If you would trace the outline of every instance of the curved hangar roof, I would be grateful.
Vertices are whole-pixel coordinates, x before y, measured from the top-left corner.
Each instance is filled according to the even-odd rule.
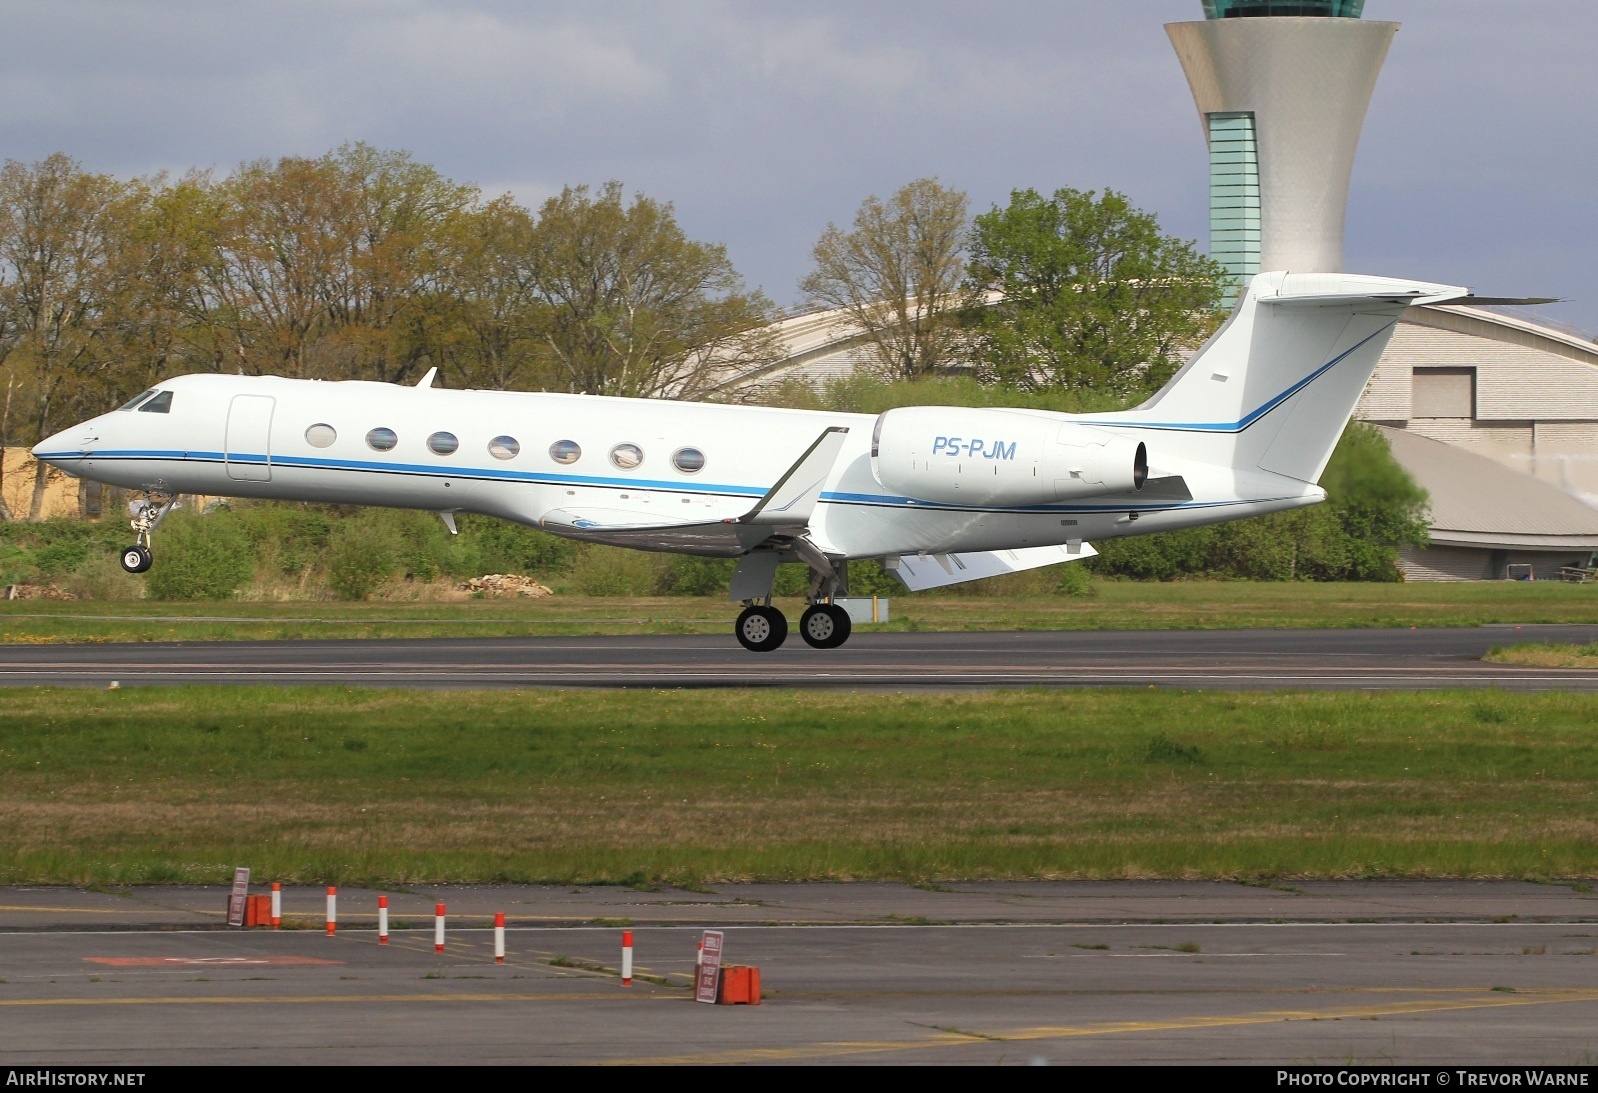
[[[1598,550],[1598,512],[1550,483],[1512,469],[1488,457],[1402,429],[1379,427],[1390,442],[1394,457],[1430,495],[1432,544],[1498,549],[1545,549]]]

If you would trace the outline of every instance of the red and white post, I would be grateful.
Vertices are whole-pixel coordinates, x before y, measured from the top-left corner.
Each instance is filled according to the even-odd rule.
[[[328,886],[326,890],[326,936],[334,936],[336,929],[336,907],[337,891],[336,886]]]
[[[623,931],[622,942],[622,958],[621,967],[622,985],[629,988],[632,983],[633,945],[633,934],[631,930]]]
[[[280,928],[282,913],[282,899],[281,884],[274,881],[271,885],[271,901],[270,924],[273,929]]]
[[[444,903],[437,903],[435,910],[435,932],[434,937],[435,953],[442,954],[445,947],[445,926],[446,907]]]
[[[378,895],[378,938],[380,946],[389,944],[388,899],[387,895]]]
[[[503,964],[505,956],[505,917],[503,913],[496,913],[494,920],[494,936],[495,958],[497,964]]]

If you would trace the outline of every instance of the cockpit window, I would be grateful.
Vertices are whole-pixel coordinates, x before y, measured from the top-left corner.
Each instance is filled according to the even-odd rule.
[[[161,391],[138,408],[138,412],[157,413],[165,414],[169,413],[172,405],[173,395],[172,391]]]
[[[156,392],[154,388],[144,391],[133,398],[118,409],[126,411],[134,409],[140,403]]]

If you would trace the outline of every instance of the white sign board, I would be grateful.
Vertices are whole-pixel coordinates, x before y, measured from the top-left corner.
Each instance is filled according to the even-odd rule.
[[[248,893],[250,868],[236,868],[228,907],[227,924],[231,926],[243,926],[245,922],[246,902]]]
[[[702,961],[699,966],[696,982],[695,1001],[715,1004],[723,944],[723,933],[719,931],[705,931],[702,940]]]

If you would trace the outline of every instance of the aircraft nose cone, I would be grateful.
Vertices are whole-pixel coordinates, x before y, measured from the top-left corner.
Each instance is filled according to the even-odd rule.
[[[98,438],[96,431],[85,423],[57,433],[41,441],[31,449],[32,455],[42,462],[61,468],[63,458],[76,458],[85,452]]]

